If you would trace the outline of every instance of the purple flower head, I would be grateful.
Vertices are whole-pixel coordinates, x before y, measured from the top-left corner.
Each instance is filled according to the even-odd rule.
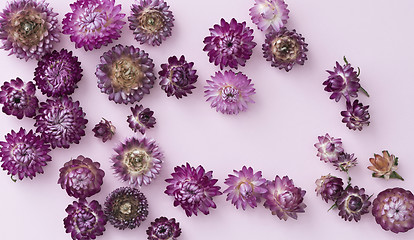
[[[84,199],[80,199],[79,201],[75,201],[66,208],[66,211],[68,215],[64,220],[64,224],[66,231],[66,233],[70,233],[73,240],[87,240],[94,239],[98,236],[102,235],[105,230],[105,226],[107,222],[107,219],[103,212],[102,207],[95,199],[89,203]]]
[[[354,101],[351,105],[351,101],[347,101],[347,109],[346,111],[342,111],[341,114],[344,118],[342,120],[343,123],[346,123],[346,125],[349,129],[362,131],[364,125],[368,126],[370,123],[369,118],[370,120],[370,115],[368,111],[369,106],[363,106],[362,103],[359,103],[358,100],[354,100]]]
[[[271,62],[271,66],[281,69],[285,69],[286,72],[290,71],[295,64],[304,65],[305,60],[307,60],[306,52],[308,51],[307,47],[308,45],[305,41],[304,37],[295,30],[290,31],[283,27],[278,32],[272,31],[266,34],[265,43],[262,45],[263,55],[266,60]]]
[[[204,42],[205,44],[204,51],[208,52],[209,60],[212,63],[217,66],[219,65],[221,70],[225,67],[229,66],[229,67],[237,69],[238,65],[245,66],[245,64],[252,54],[252,50],[257,44],[253,40],[253,30],[246,26],[246,22],[239,23],[233,18],[229,23],[222,19],[221,20],[220,25],[217,24],[210,28],[210,36],[205,37]]]
[[[74,143],[78,144],[83,135],[84,137],[86,125],[88,121],[85,117],[85,114],[80,106],[79,101],[73,102],[71,98],[65,96],[59,99],[48,99],[47,101],[40,104],[39,115],[36,116],[36,121],[35,126],[37,127],[36,132],[40,133],[42,138],[49,142],[53,149],[57,147],[62,148],[69,148],[70,144]]]
[[[13,131],[5,136],[5,142],[0,141],[1,148],[0,153],[2,165],[0,166],[12,176],[17,176],[21,181],[25,176],[31,179],[36,176],[36,173],[43,173],[43,167],[47,165],[47,162],[51,161],[51,158],[48,154],[50,151],[49,145],[40,137],[35,135],[31,129],[27,134],[25,129],[21,128],[18,133]]]
[[[297,220],[297,213],[301,213],[305,212],[306,205],[303,202],[303,198],[306,193],[306,191],[294,186],[293,181],[286,176],[285,175],[282,179],[278,176],[276,176],[274,181],[267,181],[267,193],[264,194],[263,197],[265,199],[264,206],[270,210],[273,215],[277,215],[281,220],[286,220],[290,217]]]
[[[182,55],[179,60],[174,56],[168,58],[168,64],[161,64],[161,71],[159,71],[161,88],[166,92],[168,97],[174,96],[178,99],[182,97],[192,93],[192,89],[196,89],[194,85],[196,83],[198,76],[195,69],[193,69],[194,63],[186,61],[184,56]]]
[[[384,230],[389,231],[396,233],[402,232],[406,232],[414,228],[414,196],[411,191],[400,188],[396,187],[398,188],[387,189],[379,193],[376,199],[374,199],[373,204],[372,213],[376,221]]]
[[[58,14],[54,12],[44,0],[39,1],[35,0],[13,0],[7,4],[6,8],[0,14],[0,39],[2,43],[1,48],[7,51],[10,50],[9,55],[16,54],[17,58],[28,60],[32,58],[39,59],[46,53],[51,51],[55,43],[59,42],[60,33],[59,26]]]
[[[113,135],[115,134],[116,128],[113,124],[112,126],[112,122],[102,118],[102,120],[97,124],[96,124],[92,130],[94,132],[94,136],[98,138],[101,138],[103,142],[105,142],[112,139]]]
[[[197,215],[199,210],[206,215],[209,214],[209,208],[216,208],[216,205],[213,200],[214,197],[222,194],[219,186],[215,186],[218,180],[213,178],[212,171],[205,172],[204,168],[201,165],[196,168],[192,167],[188,162],[186,165],[178,166],[174,168],[174,172],[171,174],[172,178],[164,180],[168,183],[171,183],[167,187],[165,191],[166,194],[174,197],[174,206],[180,205],[185,211],[188,217],[192,216],[192,214]]]
[[[322,199],[326,202],[328,202],[328,200],[336,201],[341,195],[343,191],[343,182],[341,178],[335,177],[329,174],[325,176],[323,176],[315,182],[317,186],[315,190],[317,195],[321,195]]]
[[[134,187],[150,184],[152,180],[158,176],[161,166],[163,155],[160,151],[155,141],[156,140],[146,138],[138,139],[134,137],[127,140],[114,149],[117,154],[111,158],[113,164],[112,168],[115,170],[115,174],[123,181],[127,182]]]
[[[147,43],[153,46],[159,46],[166,38],[171,36],[172,27],[174,26],[174,18],[173,13],[169,10],[169,6],[162,0],[136,0],[136,4],[133,4],[131,8],[131,16],[127,17],[130,23],[129,28],[133,31],[136,40],[142,44]]]
[[[127,116],[127,122],[129,123],[129,127],[135,132],[139,131],[143,135],[147,129],[153,128],[156,123],[156,121],[155,117],[153,117],[154,112],[149,109],[150,108],[145,108],[141,105],[136,105],[135,107],[131,107],[132,115]]]
[[[257,207],[257,203],[260,202],[261,195],[267,192],[266,183],[266,179],[262,178],[261,170],[255,173],[251,167],[247,168],[244,165],[242,169],[243,170],[239,171],[234,170],[235,175],[229,174],[227,179],[225,180],[225,184],[229,186],[224,192],[228,194],[226,200],[231,202],[235,205],[237,209],[241,206],[244,211],[248,205],[253,208]]]
[[[68,195],[77,198],[81,199],[92,196],[100,191],[103,183],[104,171],[100,169],[100,164],[97,162],[92,162],[91,158],[86,158],[81,155],[74,159],[67,161],[61,169],[60,167],[60,175],[58,180],[58,184],[60,184],[62,189],[65,189]]]
[[[109,99],[117,103],[123,103],[125,104],[137,102],[141,100],[145,94],[149,94],[156,78],[153,72],[154,65],[152,60],[146,52],[132,46],[117,45],[102,55],[100,59],[101,64],[98,65],[95,74],[98,79],[98,86],[101,90],[101,92],[109,95]]]
[[[126,22],[122,21],[126,14],[121,13],[121,4],[115,6],[115,0],[78,0],[70,5],[72,11],[66,14],[62,22],[63,24],[63,33],[69,35],[70,35],[70,40],[75,43],[75,48],[84,48],[86,51],[100,48],[107,45],[120,38],[121,29]]]
[[[252,20],[258,27],[262,31],[273,30],[277,32],[287,23],[289,11],[287,8],[287,4],[282,0],[256,0],[254,6],[250,10],[250,15]]]
[[[204,88],[205,97],[207,97],[207,101],[211,101],[211,107],[216,109],[217,113],[219,111],[224,114],[236,114],[247,109],[247,103],[255,103],[250,97],[255,94],[254,84],[252,84],[250,79],[245,75],[241,73],[235,73],[231,70],[229,71],[225,71],[224,74],[220,72],[216,72],[215,76],[212,76],[212,80],[207,80],[207,84]]]
[[[135,188],[127,187],[120,187],[109,194],[106,199],[104,206],[105,206],[104,212],[108,219],[111,224],[116,228],[122,230],[127,228],[132,229],[139,227],[142,222],[147,219],[148,213],[148,203],[146,198],[144,194]]]
[[[35,85],[31,81],[24,83],[21,79],[17,77],[16,79],[13,79],[9,82],[5,81],[1,88],[0,95],[0,104],[3,104],[2,110],[5,114],[10,115],[16,116],[18,119],[22,119],[24,116],[32,118],[32,117],[36,116],[36,112],[38,108],[38,100],[35,94],[36,90]]]
[[[178,238],[181,234],[181,228],[179,227],[179,223],[173,218],[169,219],[165,217],[161,217],[155,219],[147,230],[146,232],[148,236],[148,240],[177,240]]]
[[[352,187],[350,186],[343,191],[341,196],[337,199],[336,204],[339,210],[339,215],[346,221],[350,221],[355,220],[357,223],[361,219],[361,215],[368,213],[368,209],[371,204],[369,200],[370,197],[366,193],[364,188],[359,189],[357,186]]]
[[[342,147],[342,143],[340,138],[337,138],[331,137],[327,132],[325,136],[318,136],[318,140],[319,142],[313,145],[318,149],[318,151],[317,156],[320,157],[320,160],[325,162],[328,163],[328,162],[333,163],[337,162],[340,154],[343,153],[344,149]]]
[[[39,61],[37,67],[35,71],[35,75],[34,79],[38,87],[43,93],[49,97],[60,97],[72,94],[77,87],[77,83],[81,80],[82,76],[82,71],[81,64],[76,56],[73,56],[71,51],[68,52],[66,49],[62,49],[60,52],[54,51],[50,53],[45,54]]]
[[[355,155],[352,153],[353,154],[349,154],[344,152],[343,152],[339,154],[338,160],[333,163],[333,164],[336,168],[336,170],[338,170],[346,172],[352,167],[356,166],[357,164],[357,158],[353,156]]]
[[[350,64],[346,62],[346,65],[342,66],[336,61],[336,66],[333,71],[326,70],[330,74],[327,80],[322,83],[327,86],[323,89],[328,92],[332,92],[330,99],[334,99],[337,103],[343,95],[348,102],[351,97],[357,97],[358,95],[357,93],[360,87],[359,81],[358,74]]]

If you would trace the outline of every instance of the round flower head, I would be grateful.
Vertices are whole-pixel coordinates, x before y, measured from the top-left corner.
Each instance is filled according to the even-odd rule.
[[[167,3],[162,0],[137,0],[137,4],[133,4],[131,10],[132,10],[131,15],[128,19],[130,23],[129,29],[133,30],[136,40],[142,44],[147,43],[153,46],[159,46],[167,37],[171,36],[171,31],[173,26],[174,18],[173,13],[169,9]]]
[[[385,150],[383,152],[382,150],[383,156],[377,155],[379,154],[374,154],[374,158],[370,158],[369,161],[371,162],[372,166],[368,166],[368,169],[373,171],[375,172],[371,175],[374,177],[384,178],[387,180],[391,178],[396,178],[402,180],[404,180],[401,176],[396,173],[396,171],[398,168],[398,157],[396,157],[392,154],[389,154],[389,152]]]
[[[53,149],[57,147],[62,148],[69,148],[70,144],[74,143],[78,144],[81,138],[85,133],[86,124],[89,120],[85,119],[85,114],[79,105],[79,101],[73,102],[71,98],[67,97],[64,97],[59,99],[48,99],[47,101],[40,104],[39,115],[36,116],[36,121],[35,126],[37,127],[36,131],[40,133],[43,139],[50,143]]]
[[[114,149],[117,154],[112,157],[113,167],[115,173],[121,180],[126,181],[131,185],[136,187],[137,186],[148,185],[160,172],[163,155],[159,150],[155,140],[146,138],[138,139],[134,137],[127,140]]]
[[[193,69],[194,63],[186,61],[183,55],[178,60],[176,56],[168,57],[168,64],[161,64],[161,71],[159,71],[161,88],[166,92],[168,97],[174,96],[178,99],[182,97],[192,93],[192,89],[196,89],[194,85],[197,81],[198,75],[196,75],[196,70]]]
[[[70,5],[72,12],[66,14],[62,22],[63,24],[63,33],[69,35],[70,35],[70,40],[75,43],[75,48],[84,48],[85,51],[102,48],[100,46],[105,46],[120,38],[121,29],[126,22],[122,21],[126,14],[121,13],[121,4],[115,6],[115,0],[78,0]]]
[[[45,54],[39,62],[35,71],[35,75],[34,79],[38,87],[43,93],[49,97],[59,97],[72,94],[77,87],[77,83],[81,80],[82,76],[82,72],[81,63],[79,62],[77,57],[73,56],[71,51],[68,52],[66,49],[62,49],[60,52],[54,51],[50,53]]]
[[[339,210],[339,215],[346,221],[350,221],[355,220],[357,223],[361,219],[361,215],[368,213],[368,209],[371,204],[369,200],[370,197],[366,194],[364,188],[359,189],[357,186],[353,187],[349,186],[343,191],[341,196],[337,199],[336,204]]]
[[[95,73],[98,79],[98,86],[101,90],[101,92],[109,95],[109,99],[117,103],[125,103],[123,104],[133,103],[141,100],[144,94],[149,94],[156,78],[153,72],[153,61],[146,52],[132,46],[117,45],[102,55],[100,59],[101,64],[98,65]]]
[[[144,194],[135,188],[127,187],[121,187],[111,192],[107,197],[104,205],[105,207],[104,211],[110,223],[116,228],[122,230],[127,228],[132,229],[139,227],[141,223],[147,218],[148,214],[148,203],[146,198]]]
[[[204,92],[207,99],[206,101],[211,101],[211,107],[216,109],[217,113],[219,111],[225,114],[237,114],[241,111],[246,111],[248,103],[255,103],[250,97],[255,93],[254,84],[252,84],[250,79],[245,75],[241,73],[235,73],[231,71],[225,71],[224,74],[220,72],[216,72],[215,76],[212,76],[212,80],[207,80],[208,85],[204,86],[205,91]]]
[[[38,108],[38,100],[35,94],[36,90],[35,85],[30,81],[25,83],[19,78],[11,79],[10,83],[6,81],[1,87],[0,96],[0,103],[3,104],[2,111],[6,114],[15,116],[19,119],[21,119],[25,116],[30,118],[35,116]]]
[[[333,162],[333,164],[336,168],[336,170],[338,170],[346,172],[352,167],[356,166],[357,164],[357,158],[353,156],[355,155],[352,153],[353,154],[349,154],[347,153],[343,152],[339,154],[338,159],[337,161]]]
[[[341,178],[335,177],[329,174],[325,176],[323,176],[315,182],[317,186],[315,190],[317,195],[321,195],[322,199],[326,202],[328,202],[328,200],[336,201],[341,195],[343,190],[343,182]]]
[[[263,55],[266,60],[271,62],[271,66],[281,69],[285,69],[286,72],[290,71],[295,64],[303,65],[307,57],[306,52],[308,51],[307,47],[308,45],[305,41],[301,34],[297,33],[296,30],[289,31],[284,27],[277,32],[271,30],[266,36],[265,43],[262,45]]]
[[[168,219],[165,217],[162,217],[155,219],[155,221],[151,223],[150,227],[148,228],[146,232],[148,236],[148,240],[177,240],[180,235],[181,235],[181,229],[179,226],[179,224],[174,218]]]
[[[363,106],[362,103],[359,103],[358,100],[354,100],[354,101],[351,105],[351,102],[347,101],[347,109],[346,111],[342,111],[341,114],[344,118],[342,120],[343,123],[346,123],[346,125],[349,129],[353,130],[357,130],[357,128],[360,132],[362,130],[364,125],[368,126],[370,124],[369,119],[370,119],[370,115],[368,111],[369,106]]]
[[[376,222],[381,225],[382,228],[387,231],[391,231],[395,233],[406,232],[414,228],[414,196],[411,191],[400,188],[396,187],[398,188],[387,189],[378,194],[377,198],[373,202],[372,214],[375,218]]]
[[[66,208],[66,211],[68,215],[64,220],[64,224],[66,231],[66,233],[70,233],[73,240],[87,240],[94,239],[98,236],[102,235],[105,230],[105,226],[107,222],[107,219],[103,212],[102,207],[95,199],[89,203],[84,199],[80,199],[79,201],[75,201]]]
[[[343,95],[349,102],[350,97],[357,97],[358,95],[357,93],[360,87],[361,87],[359,81],[358,74],[350,64],[346,62],[346,65],[342,66],[336,61],[336,67],[334,67],[334,71],[327,70],[329,76],[327,80],[322,83],[327,86],[323,89],[328,92],[332,92],[330,99],[334,99],[337,103]]]
[[[261,31],[265,31],[270,30],[278,31],[287,23],[289,11],[287,8],[287,4],[282,0],[256,0],[254,6],[250,10],[250,15],[252,20],[258,27]]]
[[[205,44],[204,51],[208,52],[209,60],[212,63],[217,66],[219,65],[221,70],[225,67],[229,66],[229,67],[237,69],[238,65],[245,66],[245,64],[252,54],[252,50],[257,44],[253,40],[253,30],[246,26],[246,22],[239,23],[233,18],[229,23],[222,19],[221,20],[220,25],[217,24],[210,28],[210,36],[205,37],[204,42]]]
[[[214,197],[222,194],[219,186],[215,186],[218,180],[213,178],[212,171],[206,172],[201,165],[196,168],[192,167],[188,163],[185,165],[174,167],[174,172],[171,174],[172,178],[164,180],[168,183],[171,183],[167,187],[165,191],[166,194],[174,197],[174,206],[180,205],[185,211],[188,217],[192,216],[192,214],[197,215],[199,210],[206,215],[209,214],[209,208],[216,208],[216,205],[213,200]]]
[[[143,135],[147,129],[153,128],[156,123],[156,121],[155,117],[153,117],[154,112],[149,109],[150,108],[145,108],[141,105],[136,105],[135,107],[131,107],[132,115],[128,115],[127,122],[129,123],[129,127],[135,132],[139,131]]]
[[[254,173],[252,167],[246,168],[244,165],[241,171],[234,171],[235,175],[229,174],[227,180],[226,178],[225,182],[229,187],[223,192],[227,194],[227,201],[231,200],[232,204],[234,204],[237,209],[241,206],[244,211],[247,205],[253,208],[257,207],[257,203],[260,202],[261,195],[267,192],[266,186],[266,179],[262,178],[261,171]]]
[[[112,126],[112,122],[102,118],[102,120],[97,124],[96,124],[92,130],[94,132],[94,136],[98,138],[101,138],[103,142],[105,142],[112,139],[113,135],[115,134],[116,128],[113,124]]]
[[[28,60],[29,58],[39,59],[46,53],[51,51],[54,43],[59,42],[60,33],[59,26],[58,14],[53,12],[48,3],[45,3],[44,0],[15,0],[8,3],[5,9],[0,14],[0,38],[2,45],[0,48],[10,51],[9,55],[16,54],[17,58]]]
[[[318,136],[318,140],[319,142],[313,145],[318,149],[318,151],[317,156],[320,157],[320,160],[325,162],[328,163],[328,162],[333,163],[337,162],[340,154],[343,153],[344,149],[342,147],[342,143],[340,138],[337,138],[331,137],[327,132],[325,136]]]
[[[100,164],[97,162],[92,162],[91,158],[86,158],[81,155],[74,159],[73,159],[65,163],[63,167],[59,170],[60,174],[58,182],[64,190],[65,189],[68,195],[73,197],[82,199],[83,198],[89,197],[99,192],[103,183],[104,171],[100,169]]]
[[[49,145],[40,137],[35,135],[31,129],[27,134],[24,128],[20,128],[19,132],[14,132],[13,130],[5,136],[5,142],[0,142],[1,149],[0,153],[2,165],[0,166],[12,176],[17,176],[21,181],[25,176],[31,179],[36,176],[36,173],[43,173],[43,167],[47,165],[47,162],[51,161],[51,158],[48,154],[50,151]]]
[[[294,186],[293,181],[286,176],[281,179],[278,175],[275,179],[276,180],[267,182],[267,188],[268,192],[263,195],[264,199],[265,199],[264,206],[272,211],[272,215],[277,215],[281,219],[286,220],[290,217],[297,220],[297,213],[301,213],[305,212],[306,205],[303,202],[303,198],[306,193],[306,191]]]

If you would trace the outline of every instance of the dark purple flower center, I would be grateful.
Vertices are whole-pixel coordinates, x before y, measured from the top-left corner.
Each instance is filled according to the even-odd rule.
[[[72,131],[74,126],[74,117],[72,113],[66,109],[61,109],[61,107],[54,107],[51,111],[44,114],[44,117],[48,124],[48,132],[56,136],[64,135],[65,134],[69,132],[67,131]]]
[[[189,82],[188,77],[188,73],[185,67],[183,66],[172,66],[171,70],[170,71],[170,79],[172,79],[172,83],[180,87],[184,87],[188,85]]]
[[[237,52],[241,42],[239,38],[232,36],[223,36],[221,40],[221,51],[222,49],[223,53],[230,54]]]
[[[176,197],[181,201],[194,204],[195,203],[200,201],[200,199],[202,199],[204,195],[204,193],[203,189],[198,186],[197,184],[188,182],[184,182],[179,190],[178,194]]]
[[[398,198],[396,199],[386,199],[390,201],[388,202],[384,205],[384,211],[388,218],[390,222],[399,221],[406,221],[408,217],[409,217],[411,213],[409,209],[406,205],[405,206],[404,200]]]
[[[30,165],[32,161],[36,158],[36,151],[30,146],[24,143],[19,143],[13,147],[12,152],[15,162],[16,160],[20,165],[24,165],[26,166]]]
[[[352,196],[348,197],[346,207],[352,212],[358,212],[362,209],[363,205],[363,201],[361,197],[358,195],[350,195]]]
[[[155,33],[159,31],[165,26],[165,22],[163,14],[160,11],[156,10],[149,10],[145,12],[138,18],[139,25],[140,27],[148,32],[153,33]]]
[[[74,169],[68,173],[68,179],[70,179],[70,186],[78,191],[81,190],[87,190],[96,177],[94,175],[89,168],[82,167]]]
[[[136,172],[140,172],[145,171],[150,168],[151,158],[147,152],[141,149],[135,149],[128,152],[127,152],[124,159],[124,163],[125,163],[129,171]]]
[[[294,61],[298,57],[299,51],[299,45],[296,40],[288,36],[279,36],[281,37],[277,37],[272,41],[271,46],[271,50],[275,58],[276,59],[281,61],[288,62]]]
[[[90,213],[89,209],[84,209],[83,207],[78,213],[76,217],[76,225],[80,232],[84,233],[94,228],[97,222],[96,216],[91,212]]]
[[[239,190],[241,195],[242,195],[243,199],[244,197],[245,199],[250,197],[251,195],[252,197],[253,191],[253,187],[251,183],[247,182],[242,182],[239,186]]]
[[[162,239],[168,239],[172,237],[173,236],[173,232],[170,226],[169,226],[167,222],[166,224],[162,224],[156,227],[154,231],[154,234],[157,238]]]
[[[223,88],[221,95],[222,95],[222,99],[227,102],[232,103],[237,102],[239,98],[240,93],[238,89],[233,87],[234,86],[227,86]]]
[[[14,108],[18,109],[22,109],[27,107],[27,99],[26,101],[27,96],[26,93],[21,90],[13,90],[8,96],[8,101],[11,105]]]
[[[112,72],[111,81],[113,88],[117,91],[123,91],[127,93],[134,89],[140,88],[142,84],[142,80],[145,76],[144,73],[141,69],[137,63],[133,62],[131,58],[124,57],[120,59],[113,63],[112,68]]]

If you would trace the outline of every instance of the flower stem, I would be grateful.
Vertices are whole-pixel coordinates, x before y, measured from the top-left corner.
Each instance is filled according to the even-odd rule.
[[[358,89],[368,97],[370,97],[370,96],[366,90],[365,90],[362,86]]]
[[[399,179],[403,181],[405,180],[396,172],[394,171],[390,174],[390,178]]]
[[[346,63],[347,66],[349,64],[345,56],[343,58],[345,63]]]
[[[18,181],[12,177],[14,177],[14,175],[11,175],[11,180],[14,182]]]

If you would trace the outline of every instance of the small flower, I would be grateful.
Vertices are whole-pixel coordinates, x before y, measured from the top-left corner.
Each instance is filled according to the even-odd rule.
[[[153,117],[154,112],[149,109],[150,108],[145,108],[141,105],[136,105],[135,107],[131,107],[132,115],[127,116],[127,122],[129,123],[129,127],[135,132],[139,131],[143,135],[147,129],[153,128],[156,123],[156,121],[155,117]]]
[[[277,215],[281,219],[286,220],[290,217],[297,220],[297,213],[301,213],[305,212],[306,205],[303,202],[303,198],[306,193],[306,191],[294,186],[293,181],[286,176],[285,175],[282,179],[278,176],[276,176],[274,181],[267,181],[267,193],[264,194],[263,197],[265,199],[264,206],[269,209],[272,213],[272,215]]]
[[[217,24],[210,28],[210,36],[205,37],[204,41],[205,45],[203,51],[208,52],[209,60],[212,63],[217,66],[219,65],[221,70],[225,67],[229,66],[229,67],[237,69],[238,65],[245,66],[245,64],[252,54],[252,50],[257,44],[253,40],[253,29],[246,27],[246,22],[239,23],[233,18],[229,23],[222,19],[221,20],[220,25]]]
[[[250,10],[250,15],[252,20],[258,27],[262,31],[273,30],[277,32],[287,23],[289,11],[287,8],[287,4],[282,0],[256,0],[254,6]]]
[[[328,202],[328,200],[336,201],[341,195],[343,191],[343,182],[341,178],[335,177],[329,174],[325,176],[323,176],[315,182],[317,186],[315,190],[317,195],[321,195],[322,199],[326,202]]]
[[[370,197],[366,194],[364,188],[359,189],[357,186],[352,187],[348,186],[342,193],[342,195],[337,199],[336,204],[339,210],[339,215],[346,221],[350,221],[355,220],[357,223],[361,219],[361,215],[368,213],[368,209],[371,204],[369,200]]]
[[[53,149],[57,147],[62,148],[69,148],[70,144],[74,143],[78,144],[81,138],[85,133],[86,124],[89,120],[85,119],[85,114],[80,106],[79,101],[73,102],[71,98],[65,96],[59,99],[48,99],[47,101],[40,104],[39,115],[36,116],[36,121],[35,126],[37,127],[36,132],[40,133],[42,138],[49,142]]]
[[[35,71],[35,80],[38,87],[41,91],[49,97],[60,97],[72,94],[77,87],[77,83],[81,80],[82,76],[82,72],[81,63],[79,62],[77,57],[72,55],[72,51],[67,51],[66,49],[62,49],[60,52],[54,51],[50,53],[45,54],[39,61],[37,67]]]
[[[105,230],[105,226],[107,222],[107,219],[103,212],[102,207],[95,199],[89,203],[84,199],[80,199],[79,201],[75,201],[66,208],[66,211],[68,215],[64,220],[64,224],[66,231],[66,233],[70,233],[73,240],[85,240],[94,239],[98,236],[102,235]]]
[[[52,8],[49,8],[49,4],[43,1],[31,0],[15,0],[8,3],[5,9],[0,14],[0,39],[2,43],[1,48],[7,51],[10,50],[9,55],[16,54],[17,58],[28,60],[32,58],[39,59],[45,54],[53,49],[53,45],[59,41],[60,34],[59,25],[58,14],[54,12]]]
[[[234,204],[237,209],[241,206],[245,210],[247,205],[253,208],[257,207],[257,203],[260,202],[261,195],[267,192],[266,186],[266,180],[262,176],[261,171],[255,173],[251,167],[247,168],[244,165],[242,169],[243,170],[239,171],[234,170],[235,175],[229,174],[227,180],[226,178],[225,182],[229,187],[223,192],[227,194],[227,201],[231,200],[232,204]]]
[[[325,162],[328,163],[328,162],[333,163],[337,161],[338,161],[339,156],[344,150],[342,147],[342,142],[340,138],[337,138],[331,137],[327,132],[325,136],[318,136],[318,140],[319,142],[313,145],[318,149],[318,151],[317,156],[320,157],[320,160]]]
[[[25,116],[31,118],[36,116],[36,112],[38,108],[38,100],[35,94],[36,90],[35,85],[31,81],[24,83],[21,79],[17,77],[16,79],[13,79],[9,82],[5,81],[1,88],[0,95],[0,104],[3,104],[2,111],[6,114],[15,116],[19,119],[21,119]]]
[[[333,163],[333,164],[336,168],[336,170],[338,170],[346,172],[352,167],[356,166],[357,164],[357,158],[353,156],[355,155],[352,153],[353,154],[349,154],[344,152],[343,152],[339,154],[338,160]]]
[[[105,206],[104,212],[108,219],[111,224],[116,228],[122,230],[127,228],[132,229],[139,227],[141,223],[147,218],[148,214],[148,203],[146,198],[144,194],[135,188],[127,187],[120,187],[109,194],[106,199],[104,206]]]
[[[128,19],[130,23],[129,28],[133,31],[136,40],[142,44],[147,43],[153,46],[159,46],[166,38],[171,36],[172,27],[174,26],[174,18],[173,14],[169,9],[167,3],[162,0],[137,0],[137,4],[133,4],[131,10],[132,10],[131,15]]]
[[[126,104],[140,101],[143,97],[144,94],[149,94],[156,78],[153,72],[153,61],[146,52],[132,46],[117,45],[110,50],[104,53],[100,59],[101,64],[98,65],[95,74],[98,79],[98,86],[101,90],[101,92],[109,95],[109,99],[117,103],[122,103]]]
[[[161,71],[159,71],[161,88],[166,92],[168,97],[174,96],[178,99],[182,97],[192,93],[192,89],[196,89],[194,85],[196,83],[198,76],[193,68],[194,63],[186,61],[184,56],[182,55],[179,60],[174,56],[168,58],[168,64],[161,64]]]
[[[161,218],[156,218],[154,222],[151,222],[151,224],[149,228],[148,228],[146,232],[148,236],[148,240],[177,240],[180,235],[181,235],[181,229],[178,222],[176,222],[175,218],[168,219],[165,217],[159,217]]]
[[[252,84],[250,79],[245,75],[241,73],[235,73],[231,71],[225,71],[224,74],[220,72],[216,72],[215,76],[212,76],[212,80],[207,80],[208,85],[204,86],[205,91],[204,92],[207,99],[206,101],[211,101],[211,107],[216,109],[217,113],[219,111],[225,114],[237,114],[241,111],[246,111],[248,103],[255,103],[250,97],[255,94],[254,84]]]
[[[346,123],[346,125],[349,129],[353,130],[357,130],[361,131],[364,125],[368,126],[370,124],[369,119],[370,119],[370,115],[368,111],[369,106],[363,106],[362,103],[359,103],[358,100],[354,100],[353,104],[350,103],[352,102],[347,101],[347,109],[346,111],[342,111],[341,114],[344,118],[342,120],[343,123]]]
[[[400,188],[396,187],[398,188],[387,189],[379,193],[376,199],[374,199],[373,204],[372,213],[376,221],[384,230],[389,231],[389,230],[395,233],[406,232],[414,228],[414,196],[411,191]]]
[[[21,181],[25,176],[31,179],[36,176],[36,173],[43,173],[43,167],[47,165],[47,162],[51,161],[51,157],[49,155],[50,149],[48,144],[43,139],[35,135],[31,129],[27,134],[25,129],[21,128],[18,133],[13,131],[5,136],[5,142],[1,141],[0,144],[1,148],[0,150],[1,162],[3,162],[1,166],[6,172],[12,176],[17,176]]]
[[[97,124],[96,124],[92,130],[94,132],[94,136],[98,138],[102,138],[102,141],[105,142],[112,139],[112,138],[115,134],[116,128],[112,123],[112,122],[102,118],[102,120]]]
[[[174,197],[174,206],[180,205],[185,211],[187,216],[189,217],[193,214],[197,216],[198,210],[207,215],[209,214],[209,208],[216,208],[216,205],[213,200],[214,197],[222,194],[219,186],[215,186],[218,180],[213,178],[212,171],[206,172],[201,165],[196,168],[192,167],[188,163],[185,165],[174,167],[174,172],[171,174],[172,178],[164,180],[168,183],[171,183],[167,187],[165,191],[166,194]]]
[[[124,181],[135,187],[150,184],[152,180],[159,174],[163,157],[163,154],[159,150],[155,140],[146,138],[138,139],[134,137],[127,140],[114,149],[117,154],[112,157],[113,167],[117,176]]]
[[[126,22],[122,21],[126,14],[121,13],[121,4],[115,6],[115,0],[78,0],[70,5],[72,11],[66,14],[62,22],[63,24],[63,33],[69,35],[70,35],[70,40],[75,43],[75,48],[84,48],[86,51],[100,48],[107,45],[120,38],[121,29]]]
[[[374,171],[372,175],[373,177],[384,178],[387,180],[391,178],[395,178],[397,179],[404,180],[401,176],[396,173],[396,171],[398,168],[398,157],[396,157],[392,154],[390,155],[388,151],[384,150],[383,152],[382,150],[383,156],[377,155],[379,154],[374,154],[374,158],[370,158],[369,160],[373,166],[369,166],[368,169]]]
[[[304,65],[305,60],[307,60],[306,52],[308,51],[307,47],[308,45],[305,41],[301,34],[297,33],[295,30],[290,31],[283,27],[278,32],[272,31],[266,34],[265,43],[262,45],[263,55],[266,60],[271,62],[271,66],[281,69],[285,69],[286,72],[290,71],[295,64]]]
[[[86,158],[81,155],[74,159],[67,161],[61,169],[60,167],[60,175],[58,180],[58,184],[60,184],[62,189],[65,189],[68,195],[77,198],[81,199],[92,196],[100,191],[103,183],[104,171],[100,169],[100,164],[97,162],[92,162],[91,158]]]

